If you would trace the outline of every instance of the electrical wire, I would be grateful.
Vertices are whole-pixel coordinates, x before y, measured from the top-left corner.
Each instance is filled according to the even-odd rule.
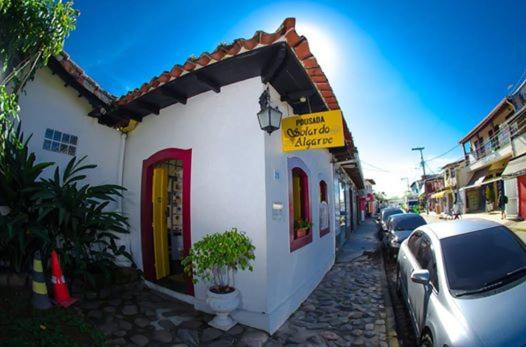
[[[429,162],[440,158],[448,154],[454,150],[461,145],[457,144],[456,145],[447,151],[441,154],[430,159],[424,160],[427,162]]]
[[[387,173],[391,173],[391,171],[381,168],[372,164],[366,162],[361,159],[360,158],[360,162],[368,166],[380,171]]]

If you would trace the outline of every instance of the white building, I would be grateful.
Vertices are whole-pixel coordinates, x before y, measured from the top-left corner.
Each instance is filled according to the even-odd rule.
[[[340,108],[329,83],[310,51],[306,39],[295,32],[295,19],[287,19],[275,33],[257,33],[250,39],[241,39],[172,68],[141,87],[116,100],[104,92],[65,55],[53,61],[50,67],[55,76],[46,70],[40,71],[21,102],[23,129],[34,134],[31,146],[41,160],[57,162],[63,167],[73,154],[89,156],[88,161],[99,165],[97,175],[89,178],[91,183],[118,183],[128,188],[121,207],[130,220],[130,233],[123,243],[128,247],[148,284],[195,305],[198,310],[210,311],[205,301],[207,285],[200,282],[195,286],[181,274],[180,260],[193,244],[207,234],[235,227],[245,232],[256,246],[254,272],[237,272],[235,283],[242,296],[242,306],[232,314],[241,323],[271,332],[275,331],[314,289],[334,263],[337,232],[354,225],[357,193],[364,185],[360,165],[346,166],[344,162],[359,161],[351,135],[345,124],[345,147],[283,153],[280,131],[268,135],[261,130],[257,120],[260,96],[269,88],[272,104],[278,107],[285,117]],[[312,221],[313,226],[307,234],[301,236],[293,229],[296,216]],[[329,212],[327,229],[320,227],[324,216],[319,213],[325,209]],[[346,220],[342,228],[342,212]]]

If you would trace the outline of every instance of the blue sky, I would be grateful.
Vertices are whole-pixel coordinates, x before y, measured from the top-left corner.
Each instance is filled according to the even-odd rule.
[[[490,111],[493,107],[526,72],[526,48],[523,23],[526,6],[524,1],[272,1],[159,1],[113,0],[102,1],[76,0],[75,5],[81,12],[76,30],[66,41],[66,50],[86,71],[105,88],[116,95],[122,95],[177,63],[183,63],[189,55],[210,51],[220,42],[230,42],[237,37],[251,37],[256,30],[274,31],[286,17],[296,17],[298,33],[305,35],[332,85],[359,149],[365,175],[376,179],[379,189],[391,195],[402,193],[405,184],[400,178],[414,179],[420,174],[418,153],[410,151],[413,146],[425,146],[425,157],[433,158],[451,149],[465,133]],[[440,166],[461,156],[462,150],[458,147],[447,154],[428,163],[430,171],[438,172]]]

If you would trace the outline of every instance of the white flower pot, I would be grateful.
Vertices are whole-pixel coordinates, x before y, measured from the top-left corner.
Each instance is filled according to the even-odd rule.
[[[224,294],[219,294],[208,290],[207,295],[207,300],[206,300],[208,304],[217,315],[209,322],[209,325],[213,327],[224,331],[228,330],[237,324],[229,315],[232,311],[236,309],[240,303],[239,292],[236,288],[233,292]]]

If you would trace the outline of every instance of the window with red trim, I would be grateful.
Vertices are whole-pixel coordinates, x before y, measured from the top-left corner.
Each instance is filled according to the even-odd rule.
[[[290,229],[290,243],[291,251],[298,249],[312,241],[312,224],[309,197],[309,186],[307,173],[301,167],[295,167],[291,169],[290,192],[290,216],[291,222]]]
[[[325,181],[321,180],[319,184],[319,194],[320,192],[319,201],[319,224],[320,236],[323,236],[330,232],[329,219],[328,193],[327,185]]]

